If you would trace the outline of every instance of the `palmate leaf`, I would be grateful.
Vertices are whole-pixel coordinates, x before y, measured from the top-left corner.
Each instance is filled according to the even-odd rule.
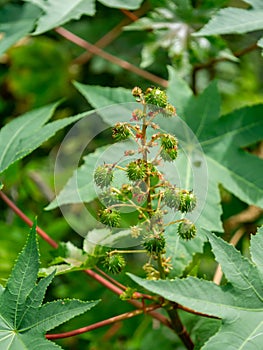
[[[50,123],[45,124],[51,117],[58,103],[54,103],[47,106],[36,109],[16,118],[3,127],[0,131],[0,174],[12,164],[30,153],[51,137],[58,131],[68,125],[78,120],[87,115],[87,113],[85,113],[59,120],[54,121]]]
[[[191,277],[184,279],[149,281],[130,274],[129,275],[136,283],[150,291],[159,295],[171,301],[179,303],[198,312],[218,317],[222,319],[222,325],[218,332],[210,338],[202,348],[206,350],[237,349],[255,350],[262,348],[263,336],[263,289],[262,270],[263,256],[259,254],[258,245],[262,247],[263,241],[263,228],[260,228],[256,236],[251,239],[251,251],[252,261],[245,258],[231,245],[212,234],[208,234],[208,238],[214,252],[216,259],[220,264],[228,282],[225,286],[218,286],[211,282]]]
[[[38,276],[39,262],[39,256],[36,238],[36,226],[34,225],[30,232],[25,246],[20,254],[8,280],[6,287],[0,294],[0,349],[20,350],[23,349],[62,349],[57,345],[52,343],[45,338],[45,333],[50,330],[72,318],[90,309],[98,303],[98,301],[85,302],[77,300],[59,300],[42,305],[43,299],[47,288],[54,276],[54,272],[45,278],[42,279],[36,284]]]

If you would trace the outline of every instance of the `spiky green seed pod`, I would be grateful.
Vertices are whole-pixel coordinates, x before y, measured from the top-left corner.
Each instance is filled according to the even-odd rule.
[[[172,135],[168,134],[163,134],[161,138],[161,145],[163,149],[167,151],[167,150],[174,149],[176,147],[177,149],[178,142],[176,138]]]
[[[175,148],[167,149],[168,150],[162,149],[160,154],[161,158],[165,161],[171,162],[175,160],[176,159],[178,154],[177,147],[178,146],[173,147]]]
[[[126,264],[125,260],[123,256],[119,254],[108,254],[105,258],[103,265],[108,271],[114,274],[120,273],[126,265]]]
[[[164,108],[167,106],[167,97],[166,93],[159,88],[148,88],[145,93],[145,102],[148,104],[154,105],[159,107]]]
[[[180,190],[177,188],[172,186],[166,188],[163,194],[163,199],[166,205],[170,208],[175,210],[179,210],[178,209],[180,205]]]
[[[127,139],[131,134],[130,128],[129,128],[127,124],[123,123],[117,123],[112,129],[112,137],[117,141],[122,141]]]
[[[112,227],[119,227],[121,218],[120,214],[118,211],[109,209],[107,208],[108,209],[101,210],[98,215],[101,222],[102,223],[107,226]]]
[[[185,212],[191,212],[196,206],[197,201],[196,197],[191,191],[183,190],[182,190],[180,194],[180,203],[179,210],[184,213]]]
[[[155,253],[156,254],[161,254],[165,252],[165,245],[166,243],[164,235],[161,233],[152,233],[144,237],[143,245],[147,251],[151,254]]]
[[[128,177],[131,181],[136,181],[143,180],[146,176],[147,169],[146,164],[142,159],[137,159],[139,160],[133,161],[127,165],[127,169],[126,169]]]
[[[178,229],[178,233],[181,238],[185,240],[189,240],[194,238],[196,235],[197,230],[195,225],[189,220],[187,219],[185,219],[179,224]]]
[[[98,166],[95,171],[94,174],[94,178],[96,185],[100,187],[101,188],[108,187],[111,183],[113,179],[113,172],[112,168],[108,165],[103,165],[105,166]]]

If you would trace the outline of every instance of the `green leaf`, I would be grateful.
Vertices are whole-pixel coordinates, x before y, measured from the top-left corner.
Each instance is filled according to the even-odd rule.
[[[87,100],[94,108],[101,108],[106,107],[112,104],[120,103],[135,102],[135,100],[132,95],[130,90],[120,87],[116,88],[104,87],[93,85],[85,85],[74,81],[74,85],[78,90]]]
[[[21,332],[28,331],[26,330],[35,328],[40,334],[50,330],[67,321],[74,317],[83,313],[87,311],[96,305],[99,301],[87,302],[72,299],[70,300],[59,300],[52,302],[44,304],[39,310],[32,310],[31,314],[21,323]]]
[[[25,246],[20,254],[8,280],[6,287],[0,295],[0,348],[13,350],[28,349],[61,349],[61,348],[45,339],[45,332],[86,311],[96,305],[98,301],[85,302],[78,300],[60,300],[42,305],[43,299],[47,288],[54,276],[54,272],[50,275],[36,283],[39,266],[39,256],[36,235],[36,222],[30,232]]]
[[[89,202],[95,199],[97,195],[96,187],[94,182],[93,175],[96,165],[97,160],[100,158],[107,148],[108,147],[103,147],[96,149],[96,151],[84,157],[84,164],[74,172],[73,176],[69,179],[67,183],[63,189],[55,199],[44,209],[49,210],[56,208],[61,205],[75,203]]]
[[[73,1],[69,0],[66,0],[62,2],[59,0],[23,0],[38,6],[39,8],[43,10],[44,14],[39,18],[35,32],[32,34],[38,35],[54,28],[62,25],[72,20],[76,20],[80,19],[82,15],[94,16],[96,11],[96,6],[95,4],[96,0],[77,0]],[[108,7],[130,9],[137,9],[143,1],[141,0],[127,0],[124,2],[120,0],[111,0],[107,1],[103,0],[99,0],[99,2]]]
[[[31,4],[26,4],[22,7],[17,5],[9,4],[1,8],[0,17],[0,31],[3,36],[0,41],[0,56],[9,48],[19,40],[30,33],[33,29],[36,21],[40,14],[41,14],[41,10],[37,7]]]
[[[263,254],[262,256],[263,246],[263,242],[262,237],[263,231],[263,227],[262,227],[258,230],[258,234],[254,235],[251,236],[251,242],[250,249],[251,257],[253,261],[258,267],[261,274],[263,276]],[[261,276],[261,281],[263,278],[263,277],[262,277]]]
[[[89,254],[94,254],[94,246],[97,247],[97,245],[101,246],[119,248],[137,246],[141,243],[141,238],[138,239],[131,237],[131,230],[123,230],[115,232],[106,228],[101,229],[95,229],[89,232],[85,238],[83,244],[83,250]]]
[[[80,114],[73,117],[66,118],[61,120],[57,120],[51,123],[44,125],[51,117],[57,105],[56,103],[55,103],[29,112],[15,119],[10,122],[0,130],[0,173],[2,172],[12,164],[30,153],[38,147],[45,141],[54,135],[57,131],[87,115],[87,113]]]
[[[221,101],[216,82],[214,81],[197,98],[192,96],[191,100],[189,100],[187,105],[184,110],[184,120],[191,128],[198,140],[202,143],[203,137],[206,138],[208,133],[210,133],[210,129],[214,126],[211,124],[215,122],[219,119],[220,111]]]
[[[13,322],[16,328],[18,324],[17,315],[21,312],[20,307],[24,304],[29,292],[33,289],[36,280],[39,267],[39,258],[38,249],[36,241],[34,237],[35,225],[31,230],[25,246],[18,258],[17,262],[12,271],[12,273],[8,280],[5,290],[1,298],[0,303],[0,307],[1,311],[4,307],[5,313],[5,317],[9,322]]]
[[[248,153],[242,149],[247,146],[262,139],[263,135],[263,121],[261,117],[263,109],[263,104],[250,107],[246,107],[235,111],[221,118],[212,125],[210,130],[204,130],[204,136],[207,138],[200,143],[204,151],[207,155],[208,166],[211,171],[210,174],[217,183],[222,183],[224,187],[246,203],[261,206],[263,205],[263,179],[256,173],[262,166],[262,160],[255,156]],[[248,170],[253,168],[253,172]]]
[[[189,103],[189,99],[193,96],[193,93],[188,84],[181,78],[179,76],[173,68],[169,66],[168,68],[169,74],[169,85],[167,91],[167,95],[170,103],[176,106],[177,113],[180,117],[181,116],[185,108],[188,104]]]
[[[129,275],[136,283],[150,291],[159,295],[171,301],[176,302],[202,313],[221,318],[222,324],[218,332],[213,336],[209,340],[202,349],[209,349],[218,350],[223,348],[230,349],[243,349],[253,350],[261,347],[263,339],[263,291],[262,266],[243,257],[234,247],[213,234],[209,234],[208,237],[217,261],[219,262],[228,282],[225,286],[218,286],[211,282],[191,277],[184,279],[167,280],[149,281],[130,274]],[[256,236],[256,240],[251,245],[251,253],[255,260],[262,262],[262,257],[258,257],[258,252],[257,245],[263,246],[263,230],[261,227]]]
[[[205,190],[204,208],[199,219],[199,225],[206,228],[221,231],[222,229],[220,219],[222,212],[218,185],[221,184],[229,191],[246,203],[263,206],[263,180],[259,173],[262,166],[262,160],[242,149],[258,141],[262,140],[263,136],[263,118],[262,120],[263,105],[242,108],[220,118],[220,97],[216,84],[213,82],[203,93],[196,97],[190,98],[181,115],[182,118],[192,130],[200,143],[200,148],[196,150],[196,143],[190,133],[184,130],[180,130],[180,126],[175,119],[168,120],[164,119],[160,121],[160,125],[163,129],[171,131],[176,130],[175,135],[182,139],[179,143],[183,150],[188,150],[190,156],[194,160],[200,158],[200,151],[203,155],[202,163],[206,168],[203,169],[203,175],[207,174],[207,179],[203,176],[198,177],[198,163],[189,164],[182,153],[176,162],[176,166],[180,169],[180,175],[183,180],[190,171],[194,171],[193,181],[196,181],[196,187],[194,187],[197,197],[202,198]],[[171,167],[170,173],[174,172]],[[250,172],[248,169],[254,169]],[[207,180],[207,184],[203,183]],[[176,97],[176,90],[174,94]]]
[[[88,268],[92,268],[95,264],[89,259],[89,255],[84,252],[80,249],[75,246],[70,242],[59,242],[59,248],[52,255],[57,256],[53,260],[48,268],[41,268],[38,275],[42,277],[42,276],[46,276],[52,273],[58,275],[74,271],[80,271]]]
[[[61,1],[59,0],[23,0],[29,2],[30,2],[38,6],[43,10],[45,14],[39,18],[36,29],[33,34],[37,35],[64,24],[71,20],[75,20],[79,19],[82,15],[86,15],[93,16],[95,13],[95,1],[75,0],[74,2],[70,0]]]
[[[241,34],[253,31],[260,30],[263,28],[263,8],[261,4],[261,8],[256,10],[248,10],[236,8],[230,8],[232,7],[222,9],[199,31],[192,35],[199,36],[211,35],[220,34],[230,34],[232,33]]]

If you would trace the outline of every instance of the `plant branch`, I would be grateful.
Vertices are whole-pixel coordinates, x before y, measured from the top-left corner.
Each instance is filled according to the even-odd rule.
[[[62,27],[59,27],[55,29],[56,32],[68,40],[85,49],[90,52],[103,58],[106,60],[140,76],[154,83],[163,87],[168,87],[168,81],[155,75],[136,66],[124,60],[112,55],[83,39]]]
[[[10,200],[1,190],[0,192],[0,196],[5,203],[30,227],[32,227],[33,223],[15,204],[12,200]],[[58,243],[54,241],[51,237],[47,235],[47,233],[42,230],[38,225],[36,228],[37,233],[49,244],[54,248],[58,248]]]
[[[113,292],[118,295],[121,295],[123,292],[123,290],[114,285],[92,270],[85,270],[86,273],[101,284],[112,291]],[[172,326],[169,320],[164,316],[159,313],[154,311],[149,311],[151,312],[148,312],[152,317],[156,319],[163,324],[171,329],[172,329]],[[145,308],[144,304],[136,300],[130,299],[127,301],[132,304],[134,306],[139,309],[143,309]]]
[[[106,47],[107,46],[112,42],[120,35],[121,35],[123,27],[135,21],[146,12],[148,11],[149,7],[149,6],[146,1],[140,9],[134,12],[132,12],[125,10],[121,10],[125,16],[116,26],[109,31],[97,41],[94,45],[101,49]],[[82,64],[86,63],[92,58],[93,54],[89,51],[85,51],[85,52],[75,59],[74,58],[73,64]]]
[[[160,307],[161,306],[157,304],[145,308],[143,311],[143,309],[139,309],[116,316],[110,318],[93,324],[88,326],[84,327],[71,331],[63,333],[55,334],[47,334],[46,337],[48,339],[59,339],[63,338],[70,337],[77,335],[97,329],[114,323],[134,317],[141,314],[145,312],[148,313],[154,310],[155,309]]]
[[[178,312],[177,308],[172,308],[174,309],[168,309],[167,312],[170,317],[172,321],[172,326],[176,333],[180,338],[181,340],[188,350],[193,350],[194,348],[194,344],[191,339],[186,329],[182,323],[178,314]]]
[[[138,20],[138,11],[137,14],[125,9],[121,9],[120,11],[132,22],[134,22]]]
[[[191,313],[198,316],[209,318],[216,319],[220,319],[220,318],[215,316],[206,314],[199,312],[196,311],[182,305],[178,304],[177,303],[177,308],[186,312]]]
[[[98,270],[96,271],[98,272],[111,282],[124,291],[126,290],[126,286],[125,286],[110,276],[102,270],[96,266],[95,267],[94,269]]]
[[[102,275],[112,283],[123,290],[123,293],[126,289],[127,291],[127,287],[121,284],[121,283],[114,279],[99,268],[96,266],[95,265],[95,269]],[[156,300],[156,298],[150,295],[145,294],[137,292],[134,292],[133,294],[133,298],[138,299],[143,299]]]

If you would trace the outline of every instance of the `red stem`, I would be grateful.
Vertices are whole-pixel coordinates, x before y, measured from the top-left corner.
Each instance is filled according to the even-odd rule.
[[[105,279],[101,276],[92,270],[85,270],[86,273],[101,284],[105,286],[107,288],[115,293],[115,294],[120,295],[123,293],[123,290],[119,288],[110,282]],[[166,326],[172,329],[172,326],[169,320],[164,316],[155,311],[151,311],[149,312],[148,312],[151,316]],[[134,306],[139,309],[144,309],[144,305],[143,303],[136,300],[131,299],[127,301]]]
[[[138,67],[126,61],[108,53],[76,35],[62,27],[59,27],[54,30],[66,39],[87,50],[94,54],[99,56],[110,62],[118,65],[124,69],[128,70],[146,79],[166,88],[168,85],[168,81]]]
[[[96,265],[95,269],[103,276],[118,287],[124,291],[127,289],[126,286],[123,285],[119,282],[113,278],[111,277],[99,268]]]
[[[4,201],[20,218],[30,227],[32,227],[33,223],[15,204],[1,191],[0,192],[0,196]],[[58,248],[58,243],[56,242],[50,237],[38,226],[36,228],[37,233],[49,244],[54,248]]]
[[[47,334],[46,337],[48,339],[57,339],[69,337],[77,335],[97,329],[101,327],[115,323],[123,320],[128,319],[143,313],[145,310],[145,312],[149,312],[155,309],[160,307],[160,305],[155,305],[148,307],[143,310],[142,309],[138,310],[139,309],[129,312],[116,316],[110,318],[93,324],[88,326],[77,329],[72,331],[56,334]]]
[[[127,289],[127,287],[123,285],[113,278],[111,277],[99,268],[96,266],[95,265],[95,269],[102,275],[116,286],[124,290],[123,291],[124,293]],[[134,292],[132,298],[137,299],[142,299],[155,300],[156,302],[156,298],[150,295],[145,294],[138,292]]]
[[[133,21],[133,22],[138,20],[138,17],[132,12],[125,9],[121,9],[121,12],[126,16],[132,21]]]
[[[96,280],[101,284],[103,285],[116,294],[121,295],[124,291],[109,281],[108,281],[104,278],[92,270],[88,269],[84,271],[86,272],[85,273],[92,277],[92,278]]]

